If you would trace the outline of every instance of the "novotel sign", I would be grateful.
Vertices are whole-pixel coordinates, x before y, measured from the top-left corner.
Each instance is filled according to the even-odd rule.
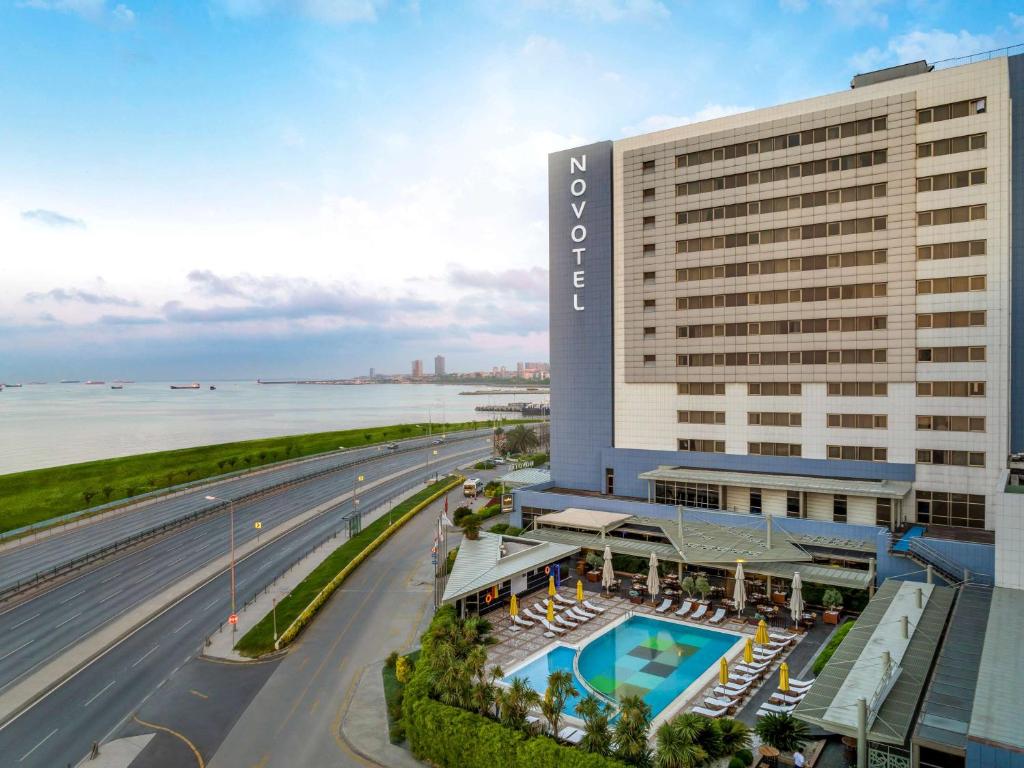
[[[570,156],[570,177],[569,190],[571,197],[570,205],[576,220],[570,231],[570,237],[574,245],[571,249],[574,257],[575,268],[572,272],[572,306],[574,311],[584,311],[585,307],[581,298],[581,292],[585,285],[586,274],[584,261],[586,252],[587,228],[583,218],[587,202],[586,196],[587,190],[587,154],[583,153],[577,156]]]

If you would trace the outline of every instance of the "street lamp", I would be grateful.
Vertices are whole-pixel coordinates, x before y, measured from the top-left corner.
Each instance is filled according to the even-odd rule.
[[[206,495],[206,500],[226,502],[229,504],[230,546],[230,587],[231,609],[231,616],[234,617],[236,613],[236,593],[235,570],[234,516],[234,500],[225,500],[212,495]],[[232,634],[236,632],[237,624],[232,622]]]

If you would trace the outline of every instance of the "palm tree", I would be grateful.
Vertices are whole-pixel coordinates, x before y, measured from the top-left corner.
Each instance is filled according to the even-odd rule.
[[[560,719],[569,698],[578,696],[573,680],[573,673],[564,670],[550,672],[548,679],[548,685],[541,706],[541,711],[551,728],[552,736],[556,737],[560,729]]]
[[[584,721],[585,725],[583,738],[579,745],[584,751],[607,756],[611,748],[612,735],[607,710],[601,702],[593,694],[588,694],[576,705],[576,712]]]
[[[656,733],[656,749],[654,761],[655,768],[696,768],[707,760],[708,756],[704,749],[690,739],[685,729],[677,727],[675,720],[661,724]]]
[[[771,713],[758,719],[754,730],[763,742],[784,752],[792,752],[803,745],[808,740],[807,727],[804,723],[785,713]]]
[[[746,723],[732,718],[724,717],[718,719],[718,726],[722,741],[723,753],[727,755],[734,755],[739,751],[750,747],[751,741],[750,728]]]
[[[614,730],[616,745],[615,756],[636,766],[648,766],[652,760],[647,741],[647,733],[652,709],[638,695],[628,695],[621,698],[619,719]]]
[[[516,677],[512,681],[508,688],[499,692],[498,699],[500,714],[500,722],[507,727],[525,729],[525,719],[530,708],[538,706],[541,700],[540,695],[532,689],[524,678]]]
[[[505,434],[505,446],[507,451],[511,453],[525,454],[538,445],[539,441],[534,431],[522,425],[517,425]]]
[[[471,540],[477,540],[481,526],[481,522],[480,518],[472,514],[464,517],[461,523],[463,533],[466,539]]]

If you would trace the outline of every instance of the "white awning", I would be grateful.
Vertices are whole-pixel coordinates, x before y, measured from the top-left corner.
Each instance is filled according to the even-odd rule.
[[[575,508],[567,508],[559,512],[550,513],[537,518],[535,524],[539,527],[545,525],[598,531],[607,530],[635,516],[629,514],[606,512],[594,510]]]

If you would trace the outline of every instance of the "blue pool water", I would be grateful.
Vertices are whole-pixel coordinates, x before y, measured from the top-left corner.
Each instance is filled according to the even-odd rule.
[[[640,695],[652,709],[652,717],[656,716],[699,677],[718,662],[736,640],[736,636],[713,630],[642,616],[633,616],[584,647],[579,658],[579,672],[593,688],[617,701],[628,695]]]
[[[557,646],[546,654],[536,659],[503,679],[504,683],[511,683],[512,679],[516,677],[525,678],[531,688],[543,695],[547,687],[547,680],[550,673],[556,671],[573,671],[573,658],[576,652],[573,648],[562,646]],[[573,681],[578,695],[569,699],[565,709],[565,714],[578,717],[574,706],[586,695],[586,689],[574,674]]]
[[[923,536],[925,529],[923,526],[916,525],[908,529],[892,547],[893,551],[905,552],[909,551],[911,539]]]

